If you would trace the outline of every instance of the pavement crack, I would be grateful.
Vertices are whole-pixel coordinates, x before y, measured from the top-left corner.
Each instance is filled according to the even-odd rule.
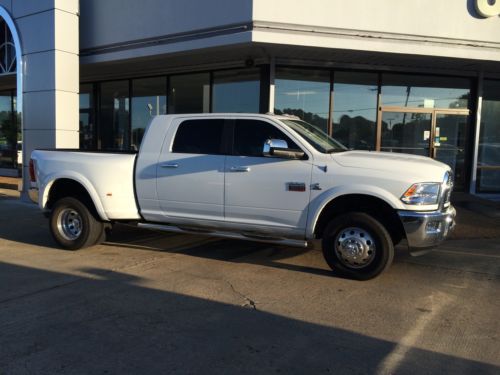
[[[249,308],[256,310],[257,310],[256,302],[248,297],[244,294],[237,290],[230,281],[223,279],[222,279],[231,289],[232,291],[246,301],[240,306],[244,307]]]
[[[64,283],[59,284],[44,288],[31,292],[16,296],[1,300],[0,299],[0,304],[8,303],[17,300],[21,299],[42,293],[48,291],[54,290],[60,288],[70,285],[74,284],[87,279],[88,278],[81,277],[77,277],[77,279]]]

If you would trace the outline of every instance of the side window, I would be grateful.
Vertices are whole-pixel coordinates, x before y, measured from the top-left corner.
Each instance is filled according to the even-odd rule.
[[[263,146],[266,140],[271,139],[279,139],[284,140],[288,143],[288,148],[299,150],[300,148],[286,135],[276,127],[269,123],[258,120],[236,120],[234,131],[234,155],[244,156],[263,157]]]
[[[173,144],[172,152],[177,153],[210,154],[223,154],[223,139],[224,119],[197,119],[195,120],[187,120],[181,123],[177,130]]]

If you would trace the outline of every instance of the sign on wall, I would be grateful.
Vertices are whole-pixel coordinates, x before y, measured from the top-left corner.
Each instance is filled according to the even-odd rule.
[[[475,4],[477,12],[482,16],[485,17],[489,17],[500,16],[500,0],[496,0],[492,2],[491,0],[475,0]]]

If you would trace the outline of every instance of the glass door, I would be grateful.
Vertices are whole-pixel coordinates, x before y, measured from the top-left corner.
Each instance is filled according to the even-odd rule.
[[[444,109],[422,108],[390,107],[382,107],[379,113],[377,145],[377,149],[381,151],[404,153],[431,157],[449,165],[455,173],[455,190],[464,190],[467,182],[467,144],[469,131],[468,122],[469,109]]]
[[[463,113],[447,113],[435,111],[434,116],[434,133],[433,152],[432,157],[450,166],[454,172],[455,176],[455,189],[464,190],[466,182],[466,158],[468,135],[468,115]]]
[[[404,112],[392,111],[382,111],[380,129],[381,138],[380,143],[380,151],[396,152],[401,153],[407,153],[416,155],[431,156],[431,141],[432,119],[432,114],[424,112]]]

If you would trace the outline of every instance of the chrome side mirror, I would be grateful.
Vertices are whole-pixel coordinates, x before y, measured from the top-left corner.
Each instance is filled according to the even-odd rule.
[[[284,149],[288,149],[288,145],[286,141],[278,139],[269,139],[264,142],[263,151],[263,155],[266,156],[273,156],[273,149],[278,148]]]
[[[275,157],[289,159],[299,159],[303,158],[305,154],[302,150],[289,149],[286,141],[278,139],[269,139],[264,142],[263,151],[263,156],[268,157]]]

